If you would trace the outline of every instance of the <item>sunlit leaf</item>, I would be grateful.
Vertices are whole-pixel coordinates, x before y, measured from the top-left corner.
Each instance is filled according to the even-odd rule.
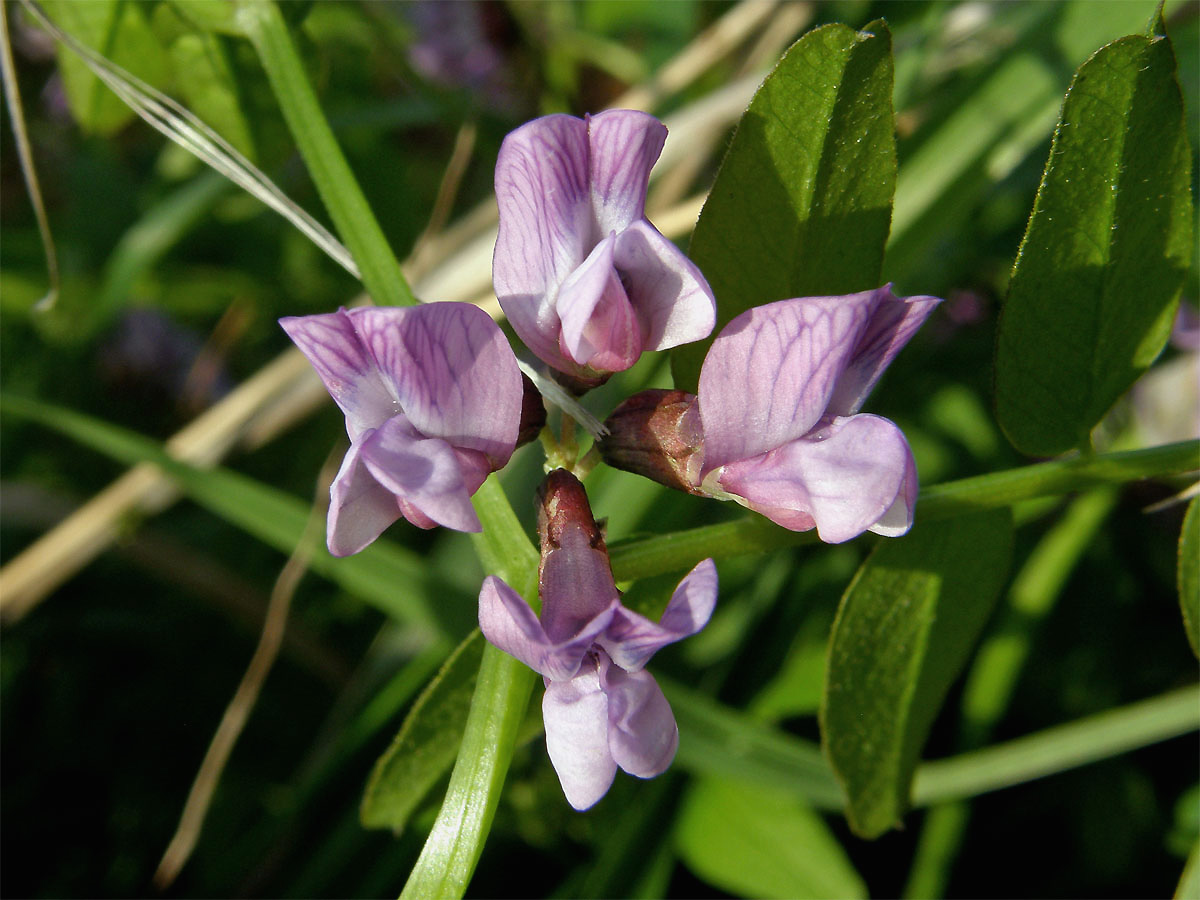
[[[829,25],[808,33],[791,48],[759,90],[740,123],[693,234],[689,252],[712,286],[718,302],[718,328],[746,309],[777,300],[802,296],[843,294],[878,287],[896,177],[896,157],[893,120],[891,36],[883,22],[875,22],[858,32],[843,25]],[[699,341],[673,352],[675,386],[694,392],[702,360],[710,341]]]
[[[1181,607],[1186,633],[1194,653],[1200,656],[1200,498],[1195,498],[1189,504],[1180,536],[1178,556],[1178,584]]]
[[[366,827],[390,828],[397,833],[404,829],[412,813],[425,798],[429,791],[450,769],[458,753],[485,642],[477,629],[454,651],[412,707],[392,744],[376,764],[365,792],[360,811],[361,820]]]
[[[1007,510],[966,516],[939,523],[920,523],[906,537],[881,542],[846,591],[833,628],[821,723],[827,754],[847,793],[847,816],[856,834],[875,837],[897,824],[908,804],[912,776],[928,731],[951,684],[963,667],[1005,581],[1011,550],[1011,518]]]
[[[1166,342],[1192,252],[1191,160],[1172,45],[1165,36],[1131,35],[1105,46],[1080,68],[1065,101],[1042,182],[1015,268],[999,326],[995,377],[998,420],[1015,447],[1029,455],[1051,455],[1088,444],[1090,432],[1115,401],[1151,363]]]
[[[820,815],[793,794],[782,793],[760,785],[734,780],[706,778],[695,783],[688,793],[676,827],[676,842],[683,860],[697,876],[726,891],[742,896],[772,898],[841,898],[866,896],[866,887]]]
[[[951,271],[969,270],[978,249],[962,236],[980,224],[973,220],[996,188],[1034,152],[1040,150],[1053,131],[1068,78],[1061,64],[1078,65],[1100,45],[1143,26],[1151,4],[1060,0],[1054,3],[998,4],[972,8],[998,33],[1002,30],[1012,38],[990,46],[999,55],[985,67],[965,66],[950,82],[954,89],[946,92],[944,118],[932,111],[932,119],[900,146],[903,160],[898,176],[893,217],[884,270],[884,280],[896,279],[906,291],[938,292],[933,285],[946,283],[948,249],[952,260]],[[909,77],[897,72],[897,109],[912,122],[931,114],[925,104],[911,110],[913,74],[932,64],[945,49],[930,35],[924,48],[909,48],[898,57]]]
[[[253,133],[242,104],[237,77],[225,39],[212,34],[198,32],[179,36],[169,47],[169,55],[179,88],[188,108],[251,161],[256,160]]]
[[[90,0],[83,2],[68,0],[47,0],[42,6],[51,19],[78,40],[152,86],[159,87],[165,84],[169,72],[166,56],[146,21],[149,5],[118,0]],[[57,50],[59,66],[71,112],[82,129],[101,135],[112,134],[134,117],[133,111],[94,75],[87,65],[68,48],[58,45]]]
[[[227,0],[169,0],[170,6],[181,16],[198,28],[227,35],[243,35],[243,31],[237,23],[235,5]]]

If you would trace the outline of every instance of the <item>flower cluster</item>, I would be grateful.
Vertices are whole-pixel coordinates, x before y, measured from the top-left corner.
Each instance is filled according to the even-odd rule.
[[[888,286],[847,296],[794,298],[767,303],[734,318],[715,339],[701,369],[698,392],[646,391],[628,399],[613,412],[598,452],[607,462],[693,494],[737,501],[791,530],[812,529],[826,542],[845,541],[868,530],[893,537],[909,530],[917,489],[916,469],[906,439],[894,423],[858,410],[883,371],[940,300],[930,297],[897,298]],[[646,219],[644,208],[649,175],[667,136],[662,123],[643,113],[621,109],[582,119],[556,114],[530,122],[506,137],[498,157],[495,182],[500,221],[493,268],[496,295],[517,336],[577,395],[634,364],[644,350],[662,350],[708,337],[716,323],[717,301],[699,269]],[[283,327],[312,363],[345,416],[351,446],[332,486],[327,539],[334,556],[359,552],[401,516],[419,527],[481,530],[470,496],[545,422],[545,410],[499,327],[478,308],[465,304],[437,303],[404,309],[365,308],[280,320]],[[623,606],[582,484],[568,470],[555,469],[539,491],[541,618],[501,579],[488,577],[479,594],[479,622],[486,639],[543,675],[547,749],[570,805],[584,810],[605,794],[618,768],[643,778],[663,772],[675,755],[679,735],[668,702],[644,666],[657,649],[703,629],[716,603],[717,577],[713,560],[704,560],[682,580],[657,623]]]

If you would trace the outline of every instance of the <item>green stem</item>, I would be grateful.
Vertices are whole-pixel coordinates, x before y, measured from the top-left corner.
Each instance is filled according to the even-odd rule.
[[[1145,449],[1059,459],[933,486],[921,491],[917,506],[917,523],[947,519],[970,512],[1011,505],[1034,498],[1059,495],[1100,485],[1186,473],[1200,469],[1200,441],[1194,440]],[[669,572],[686,570],[706,557],[722,558],[817,542],[816,532],[790,532],[757,515],[745,516],[726,522],[609,546],[610,556],[617,581],[631,580]]]
[[[1117,503],[1117,488],[1110,486],[1081,495],[1070,504],[1057,522],[1047,531],[1014,578],[996,626],[976,654],[963,691],[960,749],[969,750],[985,745],[1007,708],[1032,645],[1034,631],[1051,611],[1068,578]],[[906,898],[942,897],[971,812],[965,801],[935,805],[924,819],[908,881],[902,894]]]
[[[405,898],[461,897],[465,892],[487,838],[535,680],[533,670],[489,644],[485,649],[460,748],[441,810],[401,895]],[[474,540],[477,552],[486,570],[503,578],[537,610],[537,552],[525,534],[494,474],[475,494],[473,501],[484,529]]]
[[[1068,770],[1192,732],[1200,727],[1200,687],[1191,686],[975,751],[919,765],[911,797],[915,807],[961,800]],[[681,737],[677,763],[695,774],[741,778],[802,796],[817,809],[841,809],[845,799],[818,745],[766,725],[695,690],[658,677],[679,722]]]
[[[238,0],[237,20],[255,47],[285,119],[339,235],[349,250],[360,271],[365,288],[376,303],[384,305],[411,305],[417,302],[402,274],[400,267],[332,132],[309,82],[286,25],[275,3],[270,0]]]
[[[927,805],[981,794],[1045,777],[1191,732],[1200,727],[1200,690],[1193,686],[1175,691],[1006,742],[946,759],[924,763],[917,771],[912,793],[914,805]]]

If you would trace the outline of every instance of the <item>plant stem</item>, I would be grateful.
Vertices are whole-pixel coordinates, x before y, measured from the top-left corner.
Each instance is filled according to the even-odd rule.
[[[1045,777],[1193,731],[1200,727],[1200,690],[1192,686],[999,744],[946,759],[924,763],[917,770],[912,793],[914,805],[925,805],[981,794]]]
[[[255,47],[285,119],[339,235],[350,251],[360,271],[365,288],[376,303],[384,305],[411,305],[417,302],[384,235],[323,114],[286,25],[275,3],[270,0],[238,0],[237,20]]]
[[[1139,450],[1064,458],[932,486],[922,491],[918,500],[916,528],[923,522],[945,519],[970,512],[1011,505],[1034,498],[1060,495],[1095,486],[1191,472],[1200,469],[1200,441],[1193,440]],[[755,514],[722,523],[610,545],[610,558],[618,582],[687,569],[706,557],[720,558],[763,552],[785,546],[795,546],[817,542],[816,531],[790,532]]]

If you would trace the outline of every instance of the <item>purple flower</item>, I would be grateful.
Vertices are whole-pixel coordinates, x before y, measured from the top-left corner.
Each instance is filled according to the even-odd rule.
[[[539,589],[543,604],[540,620],[516,592],[494,575],[485,579],[480,593],[479,624],[487,640],[543,675],[547,689],[542,704],[548,752],[569,803],[578,811],[591,807],[609,790],[617,768],[646,779],[662,773],[674,759],[679,734],[670,706],[655,681],[643,668],[658,648],[698,632],[707,624],[717,597],[717,572],[711,559],[701,562],[680,582],[659,622],[653,622],[623,606],[614,583],[604,543],[592,517],[581,483],[563,469],[552,472],[540,492],[539,525],[542,543]]]
[[[879,376],[940,300],[932,297],[897,298],[888,286],[857,294],[784,300],[752,309],[731,320],[714,342],[701,368],[697,406],[705,445],[699,484],[708,493],[736,500],[786,528],[799,531],[816,527],[822,540],[837,544],[868,530],[887,536],[903,535],[910,528],[917,491],[917,472],[907,441],[895,423],[875,415],[856,414]]]
[[[606,422],[612,434],[599,442],[600,452],[609,464],[643,474],[671,487],[736,501],[797,532],[816,527],[822,540],[836,544],[868,530],[895,537],[910,529],[918,479],[911,452],[901,430],[886,418],[856,413],[887,365],[940,301],[932,297],[896,298],[888,287],[847,296],[788,299],[754,308],[734,318],[714,341],[701,368],[698,397],[675,391],[644,392],[623,403]]]
[[[666,139],[666,129],[656,118],[638,111],[614,110],[583,119],[555,114],[528,123],[507,136],[498,155],[495,184],[500,220],[493,270],[496,295],[515,331],[535,354],[557,370],[594,385],[613,372],[629,368],[644,350],[661,350],[706,337],[715,323],[715,298],[699,270],[645,218],[644,207],[649,173]]]
[[[511,348],[496,324],[477,307],[458,303],[439,303],[405,308],[366,307],[326,314],[280,319],[280,324],[309,360],[344,413],[351,446],[332,485],[327,528],[328,550],[337,557],[359,552],[401,516],[423,529],[441,525],[464,531],[482,530],[469,498],[491,472],[504,466],[514,450],[521,418],[523,383]]]

